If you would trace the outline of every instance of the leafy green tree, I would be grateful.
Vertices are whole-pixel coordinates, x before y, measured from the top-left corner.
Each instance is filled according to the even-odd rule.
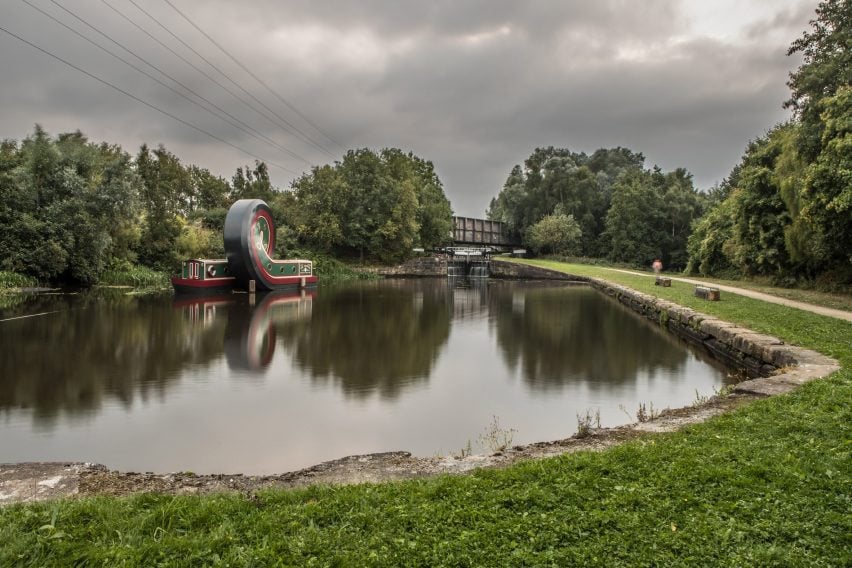
[[[447,243],[452,229],[452,208],[444,193],[443,185],[434,169],[432,162],[421,159],[410,152],[405,155],[400,149],[384,149],[381,153],[383,160],[387,163],[393,178],[402,183],[408,180],[413,184],[417,199],[417,211],[416,220],[418,228],[415,244],[428,249],[434,248]]]
[[[822,151],[808,168],[801,193],[801,217],[809,228],[808,234],[813,236],[812,253],[816,260],[827,269],[840,268],[852,274],[852,194],[852,87],[838,89],[836,95],[824,100]]]
[[[180,162],[178,158],[161,146],[152,152],[144,144],[135,158],[136,169],[143,182],[142,197],[144,216],[141,242],[138,256],[142,263],[153,268],[166,271],[173,271],[181,261],[176,249],[176,243],[181,231],[180,215],[186,212],[192,193],[192,185],[189,173]]]
[[[295,180],[292,185],[292,192],[287,194],[279,200],[277,209],[285,211],[284,215],[301,239],[309,246],[328,253],[343,241],[343,214],[348,198],[348,189],[338,169],[333,166],[325,165],[318,167],[314,167],[311,172]]]
[[[625,172],[640,170],[644,159],[641,155],[624,148],[600,149],[590,157],[583,153],[575,153],[565,149],[549,147],[536,149],[525,161],[523,168],[517,165],[513,168],[500,193],[492,200],[487,213],[489,218],[507,223],[510,229],[523,237],[532,226],[559,206],[566,215],[572,215],[581,228],[582,234],[579,253],[586,255],[596,255],[606,251],[606,244],[600,242],[615,180]]]
[[[745,275],[759,275],[780,276],[792,267],[785,243],[785,228],[790,225],[791,218],[781,196],[775,172],[775,166],[783,148],[781,133],[782,128],[775,130],[765,137],[752,143],[746,155],[740,177],[736,200],[737,205],[732,238],[728,251],[732,261]]]
[[[647,171],[635,171],[624,175],[614,186],[611,206],[606,218],[606,229],[603,237],[609,241],[609,259],[614,261],[648,265],[656,258],[663,258],[663,254],[662,242],[664,237],[663,231],[667,221],[661,192],[655,186],[653,174]],[[664,264],[668,265],[667,259],[663,259]]]
[[[567,215],[561,212],[562,208],[558,207],[554,214],[545,216],[537,223],[531,226],[527,234],[527,245],[537,254],[549,254],[572,255],[578,253],[582,231],[580,226],[571,214]]]
[[[431,163],[396,149],[385,149],[378,153],[368,149],[347,151],[341,162],[316,168],[293,182],[292,191],[276,199],[276,208],[305,244],[323,251],[364,258],[369,257],[386,262],[394,262],[405,259],[416,245],[431,247],[448,240],[451,224],[451,208]]]
[[[771,275],[779,280],[820,279],[833,274],[828,280],[842,285],[852,282],[852,169],[852,88],[849,83],[852,78],[852,3],[848,0],[828,0],[820,3],[811,29],[791,45],[788,54],[802,53],[804,62],[790,77],[791,98],[784,104],[795,111],[794,121],[778,127],[749,146],[741,164],[736,167],[721,204],[716,204],[706,218],[695,225],[696,234],[690,239],[690,269],[710,273],[733,265],[743,274]]]
[[[658,229],[666,236],[661,238],[662,260],[670,267],[680,269],[684,268],[688,261],[687,240],[691,232],[693,222],[702,215],[705,205],[706,199],[694,188],[691,175],[684,168],[679,168],[664,175],[656,174],[658,189],[662,195],[661,209],[665,223]]]
[[[783,125],[774,129],[764,137],[750,143],[742,162],[729,179],[732,187],[726,199],[716,205],[705,218],[696,223],[689,247],[690,257],[688,270],[697,270],[704,274],[713,274],[733,266],[742,274],[780,277],[790,272],[794,266],[785,244],[793,221],[782,196],[781,180],[778,175],[778,164],[786,160],[790,161],[788,141],[795,138],[795,125]]]
[[[236,172],[232,179],[231,201],[235,201],[241,199],[262,199],[268,203],[274,199],[275,194],[275,190],[269,177],[268,168],[264,162],[255,161],[255,167],[251,168],[248,166],[237,168]]]
[[[840,88],[852,86],[852,0],[825,0],[818,5],[815,19],[810,22],[812,30],[804,32],[802,37],[792,43],[787,55],[802,53],[804,63],[794,72],[790,74],[788,85],[791,90],[791,97],[784,105],[793,108],[802,125],[800,146],[802,153],[808,161],[814,160],[820,151],[824,124],[821,115],[825,111],[827,99],[834,96]]]
[[[734,222],[739,205],[738,200],[738,194],[734,193],[727,199],[720,201],[702,217],[694,223],[693,229],[688,238],[687,250],[689,260],[685,271],[690,274],[699,273],[706,276],[713,275],[724,275],[733,276],[739,271],[731,261],[730,247],[732,242]]]
[[[208,170],[191,164],[188,168],[190,180],[190,192],[188,211],[194,211],[199,209],[206,210],[227,209],[231,203],[232,188],[226,180],[212,174]]]
[[[19,145],[6,141],[0,150],[0,220],[5,228],[0,237],[0,269],[15,271],[44,280],[59,280],[75,283],[90,284],[96,282],[105,268],[116,258],[130,258],[138,206],[139,179],[131,169],[129,156],[116,146],[91,144],[81,132],[61,134],[53,140],[39,125],[32,134]]]

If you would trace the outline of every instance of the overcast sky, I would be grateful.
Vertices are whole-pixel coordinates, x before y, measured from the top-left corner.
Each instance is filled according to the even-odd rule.
[[[237,167],[259,158],[276,165],[269,168],[276,186],[288,187],[295,175],[339,158],[350,147],[398,147],[433,161],[457,215],[481,216],[514,165],[522,163],[535,147],[551,145],[589,153],[600,147],[623,146],[645,154],[647,166],[687,167],[699,188],[707,189],[730,173],[748,142],[790,115],[780,107],[788,95],[787,76],[801,61],[785,55],[788,45],[806,30],[818,2],[793,0],[442,1],[296,1],[168,0],[272,89],[267,90],[162,0],[26,0],[192,99],[173,78],[231,115],[226,123],[102,51],[19,0],[0,0],[0,26],[143,100],[241,149],[230,146],[166,116],[0,31],[0,138],[23,139],[38,122],[51,134],[80,129],[92,140],[118,143],[133,154],[142,143],[163,144],[182,159],[229,178]],[[95,32],[60,6],[119,42],[147,64]],[[197,70],[129,23],[138,25],[193,65]],[[178,38],[219,69],[212,68]]]

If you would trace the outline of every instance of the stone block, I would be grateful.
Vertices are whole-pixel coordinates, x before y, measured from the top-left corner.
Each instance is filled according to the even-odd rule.
[[[696,286],[694,294],[697,297],[708,300],[713,301],[720,301],[720,293],[719,289],[702,286]]]
[[[761,396],[772,396],[789,393],[799,385],[788,381],[778,380],[778,377],[765,378],[761,377],[744,381],[732,387],[734,392],[758,395]]]

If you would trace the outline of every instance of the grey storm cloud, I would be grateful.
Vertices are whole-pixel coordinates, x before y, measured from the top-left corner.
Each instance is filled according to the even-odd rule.
[[[817,2],[759,0],[713,3],[667,0],[635,2],[625,1],[362,1],[358,2],[169,0],[287,101],[290,107],[257,83],[162,0],[27,0],[32,4],[179,90],[161,71],[220,106],[260,135],[291,151],[292,155],[221,120],[104,53],[19,0],[0,3],[0,26],[136,96],[248,152],[234,149],[139,103],[0,32],[0,137],[21,139],[39,122],[51,133],[80,129],[93,140],[116,142],[132,153],[143,143],[164,145],[183,159],[229,178],[237,167],[259,158],[286,168],[271,167],[274,182],[283,188],[308,168],[338,159],[347,148],[401,147],[434,162],[457,214],[481,216],[514,164],[522,163],[535,147],[553,145],[590,153],[600,147],[625,146],[645,154],[648,165],[688,168],[701,189],[724,179],[750,141],[790,115],[780,107],[788,95],[786,77],[800,62],[785,55],[788,45],[806,29]],[[116,9],[261,111],[252,110],[128,23]],[[140,7],[228,75],[221,76],[142,11]],[[117,40],[134,53],[128,53],[76,20],[63,7]],[[707,14],[706,5],[716,4],[719,12]],[[141,56],[158,70],[150,68],[132,54]]]

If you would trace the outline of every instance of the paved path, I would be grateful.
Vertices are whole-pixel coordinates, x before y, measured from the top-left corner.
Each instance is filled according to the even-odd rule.
[[[686,278],[676,277],[665,275],[666,277],[676,281],[692,284],[716,288],[721,291],[725,291],[747,297],[757,299],[771,303],[779,304],[818,314],[845,320],[852,323],[852,312],[820,306],[788,299],[756,291]],[[641,276],[653,277],[653,274],[613,268],[605,268],[605,270],[610,270],[623,273]]]

